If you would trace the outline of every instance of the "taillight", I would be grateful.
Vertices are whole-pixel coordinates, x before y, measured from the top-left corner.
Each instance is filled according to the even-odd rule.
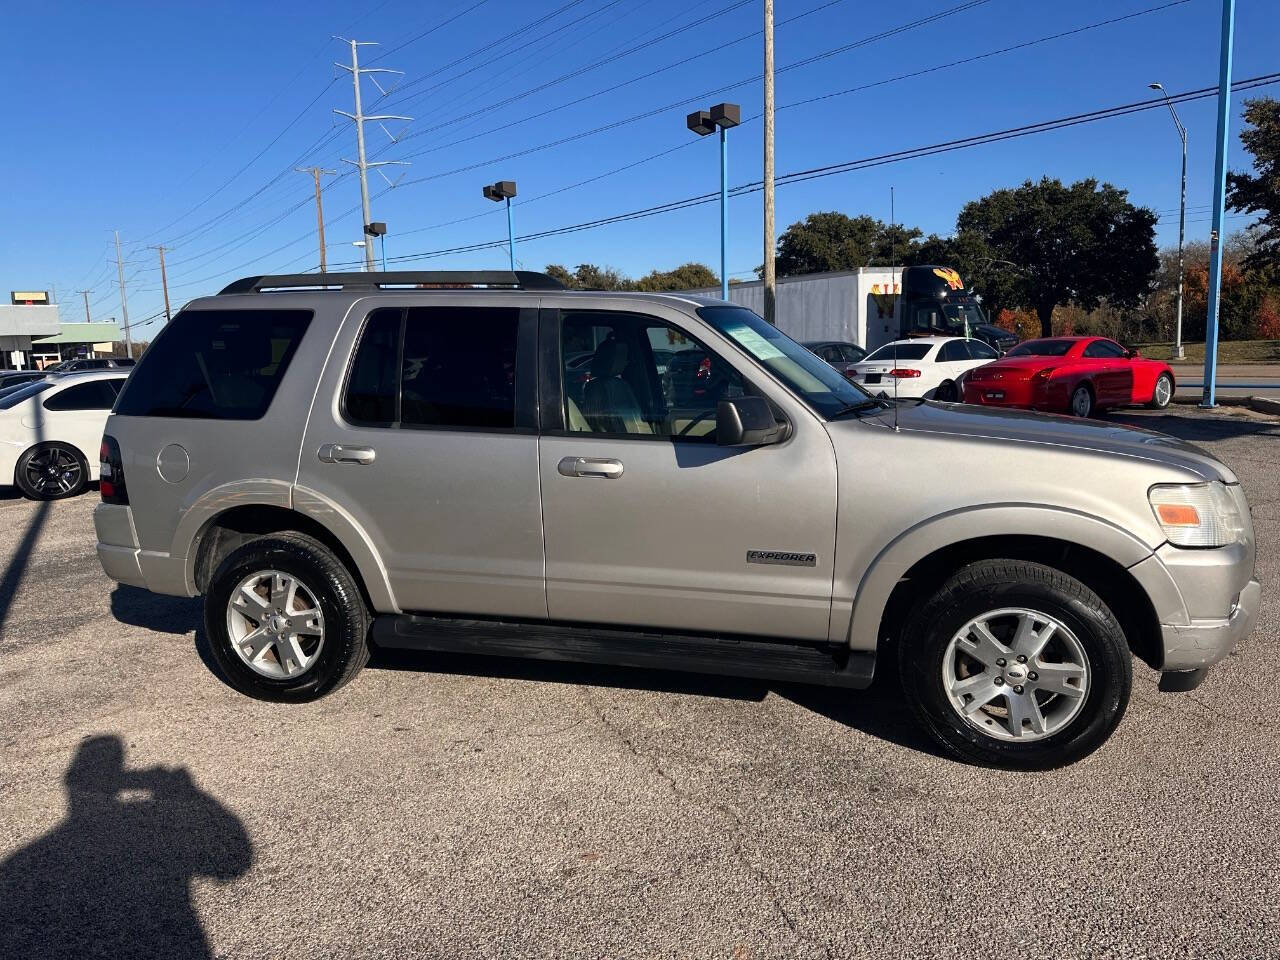
[[[917,378],[921,376],[921,371],[917,369],[901,368],[897,368],[889,370],[889,375],[896,378]]]
[[[100,446],[100,490],[102,502],[106,503],[127,505],[129,502],[119,444],[113,437],[105,434]]]
[[[1050,377],[1053,371],[1053,368],[1045,368],[1038,371],[1032,375],[1032,381],[1038,383],[1046,382]]]

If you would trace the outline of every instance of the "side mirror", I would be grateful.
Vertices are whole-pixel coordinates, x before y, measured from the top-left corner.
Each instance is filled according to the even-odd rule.
[[[728,446],[756,446],[776,443],[781,440],[785,426],[778,423],[767,400],[756,396],[746,396],[720,400],[717,407],[716,430],[717,445]]]

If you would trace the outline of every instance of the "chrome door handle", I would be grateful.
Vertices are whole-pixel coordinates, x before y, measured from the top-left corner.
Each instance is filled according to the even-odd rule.
[[[329,463],[351,463],[368,464],[374,462],[376,454],[375,449],[368,447],[346,446],[341,444],[329,443],[321,446],[317,453],[319,461]]]
[[[622,476],[624,469],[622,462],[615,459],[606,459],[575,457],[564,457],[558,464],[558,472],[562,475],[568,477],[591,477],[609,479],[616,479]]]

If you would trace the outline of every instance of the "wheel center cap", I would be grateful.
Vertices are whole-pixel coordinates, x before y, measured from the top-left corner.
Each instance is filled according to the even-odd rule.
[[[1026,665],[1021,663],[1009,663],[1005,669],[1004,673],[1004,677],[1007,683],[1019,685],[1023,683],[1027,679],[1028,669]]]
[[[272,615],[268,621],[268,629],[276,634],[284,631],[287,625],[286,619],[280,615]]]

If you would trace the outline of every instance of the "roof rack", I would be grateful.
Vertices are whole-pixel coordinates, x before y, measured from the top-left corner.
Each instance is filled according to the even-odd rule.
[[[501,287],[525,290],[563,290],[563,283],[541,272],[492,270],[488,271],[416,271],[316,273],[250,276],[233,282],[220,291],[219,295],[261,292],[274,289],[337,288],[344,290],[374,290],[391,286],[428,286],[432,288],[477,287]]]

